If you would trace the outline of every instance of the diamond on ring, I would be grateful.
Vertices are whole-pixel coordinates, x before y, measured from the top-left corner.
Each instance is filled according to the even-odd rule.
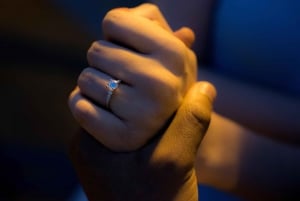
[[[118,86],[120,82],[120,80],[118,80],[110,79],[107,85],[108,89],[111,91],[116,90],[114,89],[118,88]]]
[[[109,91],[108,92],[106,99],[106,107],[109,108],[109,106],[110,100],[114,90],[118,88],[120,81],[121,80],[118,80],[110,79],[107,84],[107,87]]]

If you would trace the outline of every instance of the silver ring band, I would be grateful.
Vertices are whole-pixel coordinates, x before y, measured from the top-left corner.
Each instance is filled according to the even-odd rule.
[[[110,104],[111,97],[114,91],[115,90],[119,87],[119,83],[121,82],[120,80],[110,79],[107,84],[108,92],[106,98],[106,107],[109,108],[109,104]]]

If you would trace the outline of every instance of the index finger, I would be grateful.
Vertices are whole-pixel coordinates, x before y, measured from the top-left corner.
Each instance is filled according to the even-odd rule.
[[[106,39],[111,41],[116,42],[131,48],[141,53],[148,54],[154,53],[154,52],[167,50],[171,47],[177,47],[184,43],[181,40],[174,36],[174,34],[166,30],[158,24],[149,19],[135,14],[127,10],[123,9],[115,9],[108,12],[103,21],[103,32]]]

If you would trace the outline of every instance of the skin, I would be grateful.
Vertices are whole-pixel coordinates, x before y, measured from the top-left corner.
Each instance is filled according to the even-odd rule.
[[[194,34],[189,28],[183,28],[174,33],[170,29],[156,6],[145,4],[133,9],[124,8],[111,10],[103,20],[103,30],[106,40],[98,41],[93,43],[87,54],[88,62],[91,66],[83,70],[78,79],[78,85],[70,95],[69,104],[75,118],[83,128],[95,138],[106,146],[115,151],[126,151],[135,150],[139,148],[152,138],[154,133],[157,133],[174,113],[181,103],[187,91],[196,81],[197,62],[194,53],[187,47],[194,42]],[[111,98],[109,108],[105,107],[107,91],[106,84],[111,77],[122,81],[119,87],[114,92]]]
[[[75,168],[89,200],[117,201],[130,200],[159,200],[163,201],[176,200],[198,201],[197,182],[194,165],[198,145],[202,139],[209,124],[212,105],[216,92],[213,86],[207,82],[195,83],[196,77],[196,59],[189,47],[193,42],[194,38],[193,32],[187,28],[182,28],[175,32],[171,31],[156,6],[145,4],[132,9],[116,9],[109,12],[103,20],[103,29],[106,40],[94,43],[88,52],[88,62],[94,68],[86,68],[79,77],[78,85],[70,95],[69,104],[75,118],[84,129],[76,135],[72,144],[71,157]],[[105,82],[111,76],[121,79],[122,83],[113,96],[110,103],[110,111],[103,107],[106,93]],[[128,41],[128,37],[135,35],[134,40]],[[145,27],[136,29],[136,23]],[[172,123],[167,122],[173,114]],[[189,97],[186,101],[182,101],[184,96]],[[144,68],[152,68],[146,72]],[[164,46],[169,43],[173,45]]]
[[[206,184],[241,197],[246,200],[287,200],[291,197],[298,197],[297,185],[300,181],[300,175],[298,170],[300,167],[300,160],[299,135],[300,130],[299,125],[291,116],[299,116],[295,119],[299,118],[300,101],[296,98],[288,97],[279,93],[270,92],[245,83],[241,83],[218,76],[208,71],[201,70],[201,75],[214,83],[219,90],[219,99],[216,101],[215,108],[222,109],[226,116],[214,112],[211,120],[211,124],[204,139],[199,147],[196,162],[196,168],[199,183]],[[249,110],[248,115],[238,111],[245,111],[241,108],[262,108],[258,111],[261,115],[254,115],[255,111]],[[224,111],[229,110],[229,100],[239,100],[230,113],[225,113]],[[257,123],[264,124],[263,128],[253,126]],[[249,120],[248,124],[242,124],[241,121]],[[232,114],[239,115],[236,120]],[[277,107],[277,111],[273,109]]]
[[[292,196],[297,197],[297,187],[300,181],[299,169],[300,165],[300,125],[296,119],[300,119],[300,102],[298,94],[288,95],[261,87],[256,84],[238,82],[200,67],[198,79],[207,80],[214,84],[218,90],[218,97],[215,103],[215,111],[212,116],[211,123],[207,133],[198,150],[196,165],[196,170],[199,183],[209,185],[241,197],[247,200],[287,200]],[[175,27],[185,25],[193,28],[198,42],[194,46],[201,63],[209,65],[202,56],[207,47],[205,41],[209,41],[210,25],[217,2],[213,0],[192,0],[187,3],[181,0],[177,0],[173,3],[179,6],[182,12],[178,12],[167,0],[154,0],[169,20],[170,26]],[[283,67],[288,71],[288,66]]]
[[[165,201],[180,201],[184,200],[189,201],[198,201],[197,180],[194,167],[194,162],[198,146],[204,135],[209,123],[213,97],[215,96],[215,91],[211,84],[204,82],[195,85],[191,88],[186,96],[190,98],[184,100],[172,122],[167,128],[140,149],[130,152],[115,152],[110,150],[83,131],[77,134],[72,144],[71,151],[71,158],[78,175],[89,200],[94,201],[122,201],[126,200],[135,201],[152,201],[156,200]]]
[[[211,73],[201,70],[200,75],[216,84],[221,94],[217,102],[217,108],[223,115],[213,113],[210,126],[205,137],[198,150],[196,162],[196,174],[199,183],[207,184],[249,200],[278,200],[287,199],[291,196],[297,196],[295,187],[300,180],[300,175],[296,173],[300,167],[299,134],[300,130],[299,125],[296,121],[291,121],[288,117],[292,116],[299,120],[299,99],[295,97],[288,97],[283,94],[275,93],[250,85],[239,83]],[[196,182],[185,183],[180,187],[178,181],[196,181],[192,179],[183,180],[194,171],[192,168],[177,174],[168,168],[164,169],[157,165],[153,166],[149,163],[143,163],[143,168],[136,168],[134,172],[130,173],[131,177],[126,177],[116,164],[107,162],[114,156],[121,156],[112,152],[106,160],[101,160],[104,156],[94,150],[89,151],[90,143],[83,143],[86,145],[79,145],[86,140],[81,139],[74,144],[73,161],[88,194],[96,194],[89,196],[96,200],[101,197],[101,193],[97,194],[95,188],[105,185],[99,182],[104,178],[96,176],[100,173],[106,175],[108,170],[111,170],[110,176],[105,178],[105,183],[112,182],[112,186],[120,182],[118,178],[124,178],[123,182],[134,178],[135,174],[144,176],[143,169],[159,169],[160,174],[153,174],[158,171],[150,171],[145,180],[140,180],[132,183],[141,185],[141,189],[150,189],[146,184],[148,180],[156,184],[164,184],[151,192],[142,192],[143,197],[147,197],[154,192],[159,192],[162,200],[195,200],[195,190],[188,191],[195,188]],[[181,139],[177,136],[185,136],[185,132],[192,136],[203,135],[203,129],[192,129],[197,126],[186,120],[183,125],[174,120],[170,125],[177,128],[171,131],[175,133],[180,132],[180,135],[175,135],[180,143]],[[142,148],[132,153],[134,159],[139,158],[134,154],[145,156],[143,150],[149,148],[152,153],[162,153],[157,151],[160,143],[152,145],[153,141],[147,140],[137,144]],[[188,109],[183,112],[178,111],[177,115],[184,120],[189,119],[189,114],[197,108],[203,108],[197,113],[200,117],[205,106],[212,107],[208,104],[200,104],[193,109]],[[168,36],[175,36],[188,46],[192,44],[184,41],[190,41],[188,31],[179,31]],[[181,144],[186,147],[168,148],[168,156],[173,156],[189,150],[190,145]],[[122,200],[132,200],[136,195],[127,181],[114,195],[125,195],[119,192],[125,187],[132,193],[132,197]],[[167,28],[165,20],[154,20],[155,23],[170,33],[171,29]],[[189,25],[189,15],[177,16],[182,24]],[[131,166],[139,162],[130,160],[122,163],[127,173],[128,164]],[[171,157],[174,167],[180,167],[179,163],[181,157]],[[160,1],[167,16],[172,16],[172,9],[169,13],[166,4]],[[207,17],[209,12],[191,13],[192,16]],[[252,106],[261,108],[260,115],[253,115]],[[184,102],[195,102],[190,96],[186,96]],[[193,157],[188,157],[182,161],[189,164]],[[246,95],[252,94],[255,98],[250,102]],[[203,5],[209,5],[209,7],[199,7],[200,9],[212,8],[210,3],[206,4],[201,1]],[[170,139],[170,143],[165,142],[163,147],[168,147],[174,142]],[[161,200],[156,197],[149,196],[149,200]],[[71,95],[70,103],[72,109],[74,96]],[[116,150],[122,143],[115,146],[107,146]],[[117,172],[121,174],[116,179],[112,176]],[[184,11],[186,6],[192,5],[181,3]],[[162,156],[163,160],[158,163],[170,161]],[[167,132],[160,132],[160,136],[165,136]],[[149,13],[141,16],[149,18]],[[257,122],[265,126],[259,128]],[[205,22],[203,28],[195,30],[205,30]],[[145,142],[149,142],[145,146],[140,146]],[[211,89],[204,93],[211,94]],[[97,120],[94,115],[90,120]],[[94,144],[95,148],[103,145]],[[99,156],[100,163],[95,162]],[[232,106],[232,98],[236,103]],[[106,200],[114,200],[109,196]],[[94,137],[105,145],[99,138]],[[242,108],[249,108],[248,112]],[[108,136],[112,139],[116,136]],[[126,150],[123,146],[120,150]],[[270,108],[277,108],[276,111]],[[95,129],[97,132],[102,129]],[[129,146],[134,149],[134,145]],[[89,189],[94,189],[91,193]],[[163,139],[158,137],[159,141]],[[187,178],[195,178],[191,176]],[[148,135],[153,136],[153,133]]]
[[[205,51],[207,47],[209,39],[210,30],[209,30],[213,15],[213,10],[216,5],[216,0],[191,0],[187,1],[179,0],[173,0],[171,4],[177,6],[170,6],[170,2],[166,0],[152,0],[152,2],[158,6],[166,18],[172,29],[176,30],[182,26],[188,26],[194,31],[196,36],[196,40],[193,46],[193,50],[197,53],[197,57],[199,58],[199,62],[201,63],[205,62],[205,57],[207,56]],[[178,7],[180,9],[180,13],[179,11]]]

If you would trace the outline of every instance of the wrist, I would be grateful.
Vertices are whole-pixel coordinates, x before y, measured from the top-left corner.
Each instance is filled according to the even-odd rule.
[[[239,159],[240,147],[238,146],[240,141],[240,133],[245,131],[245,129],[230,120],[223,117],[213,112],[210,125],[206,134],[197,151],[196,168],[197,178],[199,183],[207,185],[216,187],[222,189],[226,191],[230,191],[236,187],[238,180],[238,170],[239,164],[236,164],[240,161]],[[226,134],[225,132],[223,128],[226,128]]]

